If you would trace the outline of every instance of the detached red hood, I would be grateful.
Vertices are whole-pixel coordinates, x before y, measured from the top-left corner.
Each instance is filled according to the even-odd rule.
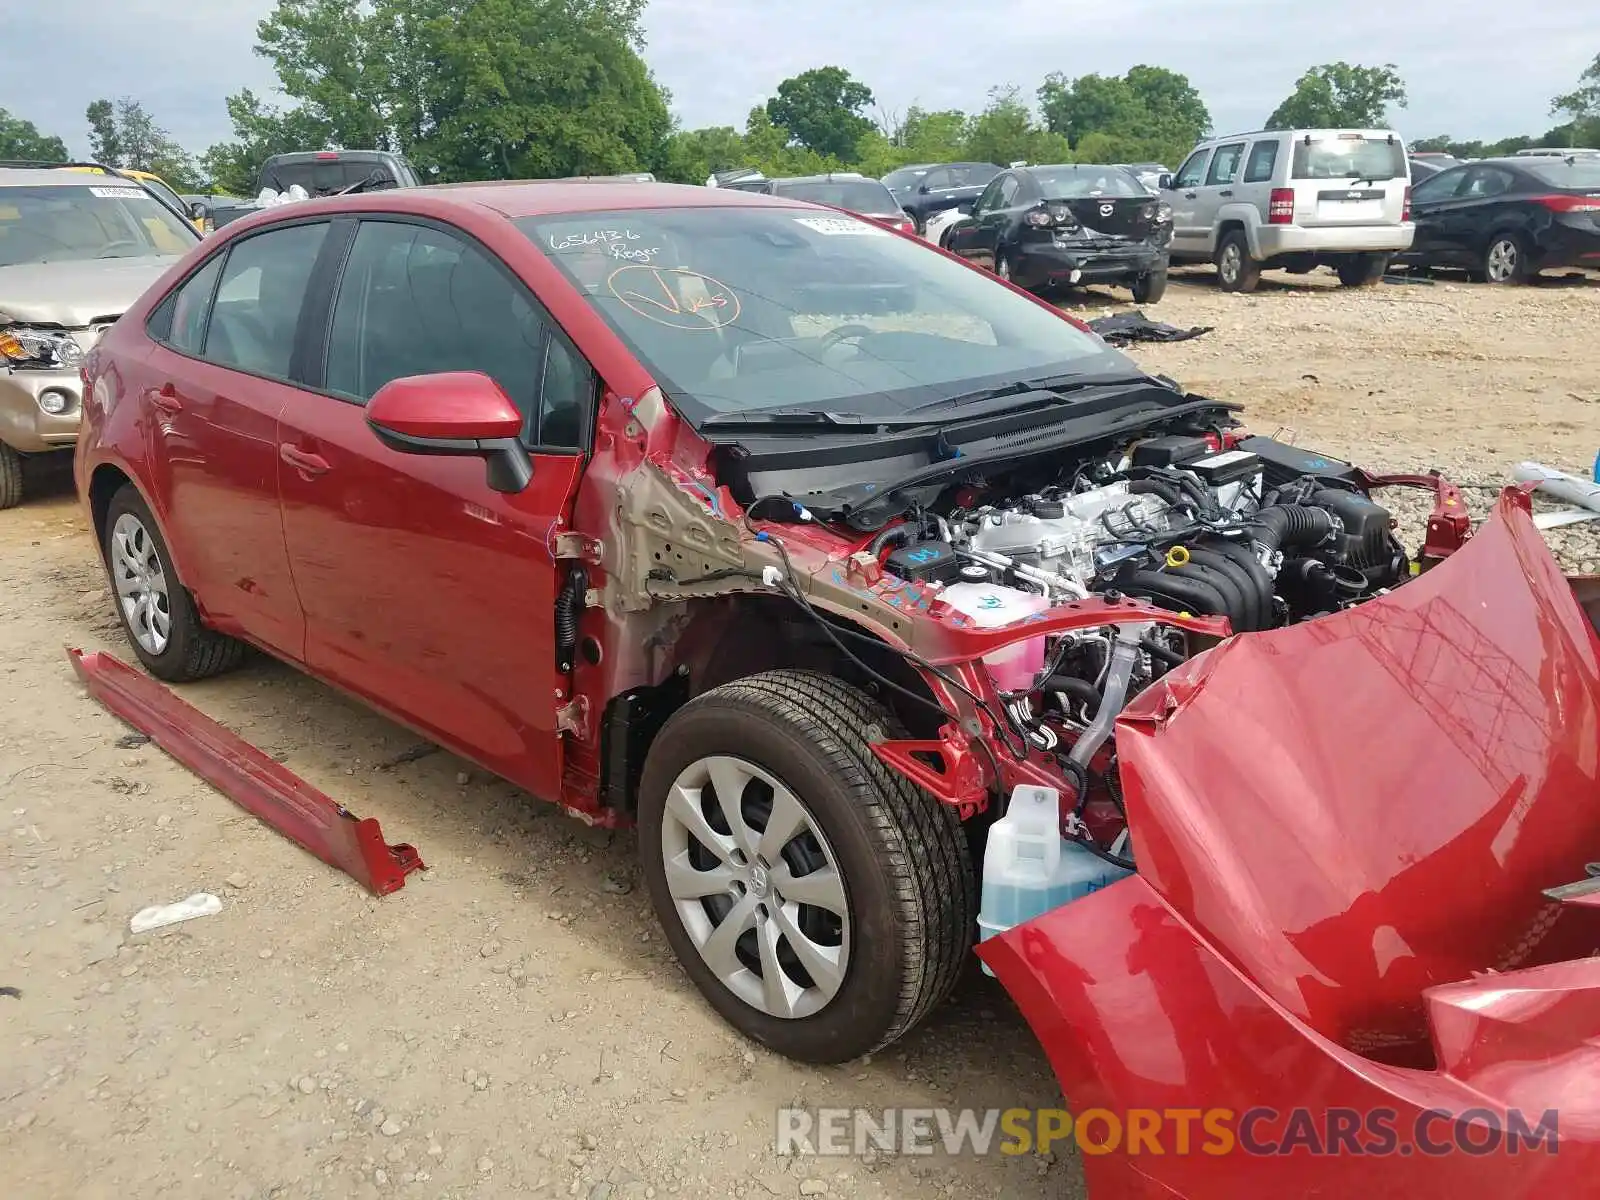
[[[1193,661],[1141,696],[1118,723],[1117,742],[1139,873],[981,943],[978,952],[1027,1015],[1075,1110],[1119,1114],[1205,1111],[1241,1135],[1214,1153],[1168,1154],[1123,1149],[1082,1160],[1092,1200],[1231,1200],[1238,1196],[1507,1200],[1590,1194],[1600,1169],[1600,965],[1600,906],[1548,901],[1542,890],[1580,881],[1600,852],[1600,581],[1579,581],[1593,608],[1587,617],[1533,527],[1525,497],[1508,493],[1473,539],[1444,563],[1385,597],[1343,614],[1276,632],[1242,634]],[[1394,1135],[1348,1145],[1323,1132],[1285,1153],[1291,1113],[1324,1132],[1351,1118]],[[1481,1152],[1505,1131],[1544,1125],[1546,1112],[1559,1113],[1559,1149]],[[1264,1115],[1265,1142],[1244,1143],[1245,1116]]]
[[[1588,954],[1600,943],[1600,912],[1557,906],[1542,890],[1584,878],[1584,863],[1600,859],[1600,639],[1531,521],[1525,498],[1508,492],[1476,536],[1451,558],[1393,593],[1346,612],[1278,631],[1239,636],[1198,657],[1137,698],[1119,722],[1116,741],[1140,874],[1176,913],[1287,1011],[1339,1044],[1379,1060],[1423,1066],[1431,1056],[1423,990],[1489,969],[1504,970]]]

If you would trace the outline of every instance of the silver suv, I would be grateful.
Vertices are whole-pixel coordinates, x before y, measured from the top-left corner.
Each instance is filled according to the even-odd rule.
[[[1174,176],[1162,180],[1163,196],[1173,209],[1172,263],[1214,261],[1223,291],[1254,291],[1263,269],[1280,268],[1305,274],[1322,264],[1334,269],[1345,286],[1368,286],[1381,280],[1392,255],[1410,248],[1414,234],[1409,211],[1409,177],[1406,148],[1399,134],[1386,130],[1302,130],[1248,132],[1204,141],[1193,150]]]
[[[79,363],[106,329],[201,236],[194,227],[133,179],[61,169],[0,169],[0,509],[14,506],[22,499],[22,459],[29,455],[71,449],[76,441],[81,406]]]

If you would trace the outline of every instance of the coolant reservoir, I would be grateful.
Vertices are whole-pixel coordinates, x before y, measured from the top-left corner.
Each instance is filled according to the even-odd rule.
[[[1049,600],[1044,595],[988,583],[963,583],[948,585],[938,594],[941,600],[985,629],[1009,626],[1049,609]],[[1046,640],[1043,636],[1013,644],[982,658],[1001,691],[1013,691],[1029,687],[1045,662]]]
[[[1021,784],[1013,790],[1006,813],[990,827],[985,846],[979,923],[980,939],[991,937],[1124,878],[1130,873],[1106,861],[1081,844],[1060,837],[1058,790]]]

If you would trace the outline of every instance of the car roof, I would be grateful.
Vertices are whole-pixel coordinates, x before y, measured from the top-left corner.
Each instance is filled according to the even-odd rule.
[[[11,186],[43,187],[52,186],[72,187],[97,186],[109,186],[101,181],[108,179],[113,180],[117,177],[97,176],[84,172],[59,169],[0,168],[0,187]]]
[[[787,176],[773,177],[767,181],[775,184],[812,183],[843,181],[849,182],[858,181],[880,184],[881,180],[871,179],[857,172],[833,172],[829,173],[795,176]]]
[[[311,199],[261,210],[227,227],[255,228],[314,212],[335,213],[356,212],[412,214],[448,219],[452,212],[487,211],[510,220],[622,210],[759,207],[813,208],[799,201],[742,191],[731,188],[658,183],[600,181],[530,181],[522,180],[439,184]]]

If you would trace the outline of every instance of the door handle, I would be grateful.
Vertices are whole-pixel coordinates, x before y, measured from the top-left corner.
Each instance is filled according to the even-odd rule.
[[[1235,193],[1230,189],[1225,189],[1218,192],[1219,196],[1225,198],[1230,197]]]
[[[1184,198],[1187,199],[1192,200],[1197,198],[1197,193],[1193,191],[1188,191],[1184,193]]]
[[[162,412],[170,415],[174,415],[182,411],[182,405],[177,396],[175,388],[171,383],[167,383],[150,395],[150,401],[153,407]]]
[[[319,476],[330,470],[330,464],[320,456],[303,450],[289,443],[282,443],[280,447],[280,458],[287,464],[308,476]]]

